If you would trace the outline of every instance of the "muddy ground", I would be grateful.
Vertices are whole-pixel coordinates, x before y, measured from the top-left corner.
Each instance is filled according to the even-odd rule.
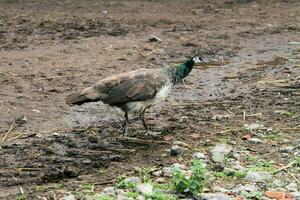
[[[300,120],[300,8],[300,3],[296,1],[210,1],[198,0],[176,1],[172,0],[154,1],[127,1],[65,0],[61,1],[33,0],[20,1],[14,0],[0,1],[0,185],[0,199],[15,199],[23,191],[27,199],[36,199],[40,196],[60,198],[58,190],[78,191],[83,184],[94,184],[96,192],[107,184],[113,183],[118,175],[134,173],[134,167],[153,166],[159,167],[176,162],[189,162],[193,150],[209,151],[210,147],[224,139],[232,143],[238,148],[245,148],[267,160],[272,160],[277,167],[287,164],[293,159],[293,155],[282,155],[276,149],[289,145],[299,144]],[[209,61],[207,65],[197,66],[186,80],[184,85],[177,86],[168,101],[146,112],[146,119],[152,128],[150,132],[144,131],[140,122],[131,122],[128,137],[121,136],[120,128],[121,112],[100,103],[87,104],[81,107],[69,107],[64,100],[67,94],[80,90],[107,76],[139,68],[159,68],[168,63],[176,64],[182,62],[186,57],[197,53],[202,55]],[[266,127],[259,134],[270,136],[265,144],[251,144],[240,139],[250,132],[243,129],[243,124],[258,123]],[[187,143],[190,150],[185,151],[181,159],[170,157],[168,150],[175,140]],[[149,42],[150,34],[162,38],[162,42]],[[289,174],[283,173],[277,176],[287,180],[292,179]],[[213,119],[217,115],[227,115],[218,120]]]

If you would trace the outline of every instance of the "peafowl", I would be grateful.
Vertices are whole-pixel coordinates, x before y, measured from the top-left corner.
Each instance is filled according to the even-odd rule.
[[[111,76],[103,79],[90,87],[88,87],[81,91],[67,96],[66,101],[68,105],[79,105],[90,102],[100,101],[111,106],[119,107],[124,113],[124,120],[122,126],[122,134],[126,134],[129,122],[128,114],[139,115],[145,129],[148,129],[144,116],[147,109],[165,100],[174,86],[182,81],[191,71],[195,63],[200,63],[205,62],[203,58],[197,55],[187,60],[183,63],[175,67],[168,66],[168,67],[156,69],[140,69],[125,73]]]

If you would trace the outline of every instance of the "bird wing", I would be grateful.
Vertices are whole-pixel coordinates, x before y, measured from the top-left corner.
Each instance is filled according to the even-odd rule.
[[[83,93],[91,99],[98,99],[102,101],[107,104],[114,105],[121,104],[134,101],[141,101],[154,98],[157,92],[164,84],[167,80],[167,77],[164,76],[161,70],[154,70],[142,69],[127,73],[113,76],[102,80],[97,83],[91,87],[84,90]]]

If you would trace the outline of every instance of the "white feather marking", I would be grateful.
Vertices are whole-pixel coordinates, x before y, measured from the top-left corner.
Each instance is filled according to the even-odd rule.
[[[153,99],[146,100],[144,101],[130,102],[125,105],[129,108],[129,114],[131,114],[135,113],[135,114],[139,113],[143,110],[147,108],[155,105],[165,100],[171,91],[172,87],[172,85],[171,83],[167,83],[159,90]]]

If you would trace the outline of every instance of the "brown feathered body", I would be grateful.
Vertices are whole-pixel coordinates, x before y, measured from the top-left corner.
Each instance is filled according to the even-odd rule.
[[[86,88],[81,92],[69,95],[66,99],[67,103],[71,105],[80,105],[84,103],[96,101],[101,101],[106,104],[119,107],[126,113],[131,114],[136,113],[136,114],[140,113],[144,110],[162,101],[167,97],[171,90],[173,84],[172,81],[172,72],[167,68],[165,69],[141,69],[133,71],[126,73],[115,75],[103,79],[90,87]]]

